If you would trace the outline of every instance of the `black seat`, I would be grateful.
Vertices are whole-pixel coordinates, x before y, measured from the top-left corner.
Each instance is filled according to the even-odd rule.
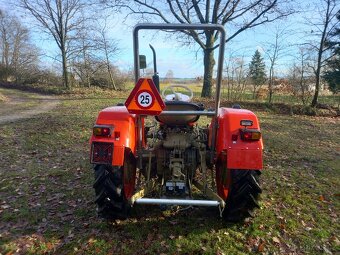
[[[155,117],[157,121],[158,121],[167,125],[174,126],[181,126],[196,122],[199,119],[200,115],[161,115]],[[197,104],[189,102],[181,101],[166,101],[165,103],[166,107],[165,107],[164,111],[203,111],[204,109],[203,105],[201,104]]]

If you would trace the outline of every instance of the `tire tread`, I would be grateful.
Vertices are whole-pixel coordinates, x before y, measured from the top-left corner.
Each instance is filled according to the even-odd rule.
[[[93,187],[95,190],[95,194],[96,196],[94,201],[97,205],[97,212],[99,217],[107,219],[127,219],[128,213],[130,207],[128,203],[124,197],[123,190],[122,169],[109,166],[105,165],[97,165],[94,167],[95,181]]]
[[[223,214],[224,218],[230,221],[234,221],[234,222],[243,220],[248,217],[253,217],[253,210],[256,208],[260,208],[258,201],[259,194],[262,193],[262,190],[259,183],[259,177],[261,173],[260,171],[252,170],[231,170],[231,178],[230,193],[226,201],[226,207]]]

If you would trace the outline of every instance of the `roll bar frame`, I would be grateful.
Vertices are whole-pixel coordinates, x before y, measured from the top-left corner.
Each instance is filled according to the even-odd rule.
[[[134,68],[135,82],[136,84],[140,76],[139,49],[139,40],[138,34],[140,30],[178,30],[179,32],[182,30],[216,30],[220,32],[220,36],[219,53],[217,65],[216,90],[215,99],[215,111],[196,111],[190,112],[190,114],[196,114],[217,117],[220,104],[220,96],[222,80],[223,67],[226,33],[224,28],[222,25],[214,24],[173,24],[151,23],[142,23],[135,26],[133,32],[133,42],[134,64]],[[142,128],[141,123],[140,116],[137,122],[138,130],[138,151],[141,151],[142,147]],[[216,133],[218,126],[215,119],[213,122],[212,132],[211,149],[214,150],[216,141]],[[173,111],[164,111],[160,114],[165,115],[174,115]]]

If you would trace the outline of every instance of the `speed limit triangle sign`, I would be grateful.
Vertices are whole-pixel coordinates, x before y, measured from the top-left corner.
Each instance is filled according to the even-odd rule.
[[[164,103],[160,96],[160,95],[153,82],[152,79],[144,78],[140,78],[134,88],[131,92],[125,103],[125,105],[129,113],[151,115],[158,115],[162,112],[165,107]]]

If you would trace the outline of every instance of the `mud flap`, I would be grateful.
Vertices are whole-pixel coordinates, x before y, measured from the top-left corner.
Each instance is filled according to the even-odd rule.
[[[226,160],[226,153],[222,152],[219,157],[216,163],[216,180],[217,192],[219,196],[225,200],[227,199],[229,193],[230,187],[231,176],[230,175],[230,170],[227,169]]]
[[[134,193],[135,189],[136,173],[136,160],[133,154],[130,149],[126,148],[125,151],[124,155],[123,174],[124,178],[123,179],[123,183],[124,195],[126,199],[130,199]]]

